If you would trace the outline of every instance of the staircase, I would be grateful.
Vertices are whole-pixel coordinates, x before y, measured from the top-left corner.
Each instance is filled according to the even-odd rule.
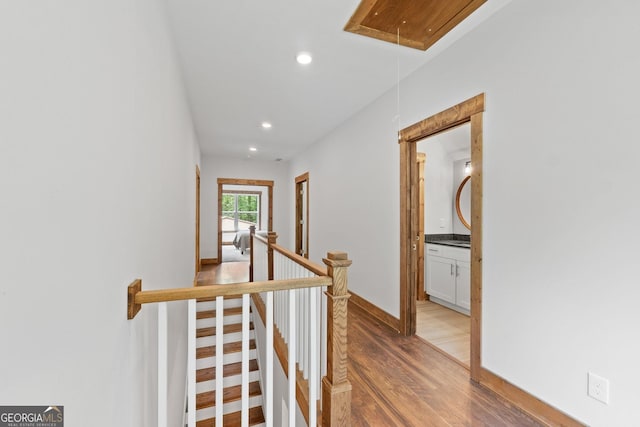
[[[196,360],[196,427],[215,427],[215,417],[216,407],[215,390],[216,382],[219,378],[216,372],[215,344],[216,338],[216,316],[220,314],[224,315],[224,367],[221,379],[224,385],[223,420],[223,426],[241,426],[241,406],[242,314],[242,298],[225,298],[223,314],[217,309],[215,300],[201,299],[197,301]],[[252,321],[250,325],[249,384],[249,426],[264,426],[264,418],[262,408],[263,401],[259,381],[259,374],[253,326]]]

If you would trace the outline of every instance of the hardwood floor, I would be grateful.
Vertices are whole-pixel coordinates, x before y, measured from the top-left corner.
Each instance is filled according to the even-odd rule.
[[[430,301],[416,301],[417,317],[417,324],[416,335],[430,343],[446,353],[452,356],[468,368],[470,364],[470,317]]]
[[[520,410],[488,390],[478,386],[470,381],[468,370],[431,347],[418,337],[404,337],[369,316],[355,305],[350,304],[348,318],[348,373],[352,386],[352,426],[359,426],[502,426],[541,426]]]
[[[220,264],[202,266],[201,270],[198,274],[197,281],[197,285],[225,284],[232,283],[247,282],[249,279],[249,262],[224,262]]]
[[[352,386],[352,426],[373,427],[401,426],[405,427],[456,426],[516,427],[541,426],[513,405],[486,389],[478,386],[470,381],[468,370],[429,345],[417,336],[404,337],[377,321],[353,304],[349,304],[348,321],[348,376]],[[213,284],[215,280],[233,283],[247,280],[248,266],[243,268],[235,263],[224,263],[219,265],[207,266],[199,273],[198,284]]]

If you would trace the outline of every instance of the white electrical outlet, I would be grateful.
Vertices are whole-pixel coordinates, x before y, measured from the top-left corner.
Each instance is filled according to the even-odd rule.
[[[589,372],[588,375],[588,395],[599,401],[600,401],[608,405],[609,403],[609,382],[608,380],[593,373]]]

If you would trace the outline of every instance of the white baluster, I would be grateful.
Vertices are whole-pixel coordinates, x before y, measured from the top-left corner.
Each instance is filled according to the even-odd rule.
[[[289,327],[290,323],[289,314],[287,310],[290,305],[291,300],[292,296],[289,291],[283,291],[283,301],[284,309],[282,314],[283,318],[282,331],[283,336],[285,339],[285,343],[289,345],[290,341],[288,331],[289,333]]]
[[[216,403],[215,410],[216,427],[223,427],[223,390],[224,386],[223,375],[224,339],[224,297],[218,296],[216,299],[215,310],[216,308],[216,357],[215,380],[216,387],[215,400]]]
[[[318,363],[317,323],[317,294],[318,288],[312,288],[309,293],[309,317],[310,321],[309,334],[309,389],[309,426],[316,426],[317,424],[316,402],[317,398],[319,379],[317,375],[318,371],[317,367]]]
[[[188,391],[188,410],[187,408],[188,416],[187,423],[189,427],[196,427],[196,343],[196,300],[192,299],[188,301],[188,363],[187,371],[188,381],[187,385]]]
[[[250,334],[249,325],[250,310],[249,308],[250,298],[249,294],[244,294],[242,297],[242,374],[241,403],[242,407],[241,412],[241,426],[246,427],[249,425],[249,338]]]
[[[167,342],[168,326],[167,317],[167,302],[161,302],[158,306],[158,336],[157,340],[158,344],[158,396],[158,427],[167,427]]]
[[[326,376],[327,358],[327,349],[326,345],[327,341],[327,298],[326,293],[327,287],[325,286],[321,288],[321,312],[320,317],[321,337],[320,341],[321,345],[321,364],[320,362],[321,372],[320,377]]]
[[[296,309],[295,304],[296,300],[295,295],[295,290],[289,290],[289,311],[289,323],[288,327],[289,331],[288,358],[288,379],[289,399],[288,403],[289,417],[289,426],[295,426],[296,402],[296,376],[295,353],[296,340],[295,331],[296,327],[295,318],[295,313]]]
[[[303,324],[300,329],[302,333],[301,336],[304,341],[302,346],[303,352],[302,356],[303,368],[303,374],[305,379],[309,379],[309,346],[310,344],[308,331],[310,330],[310,325],[314,324],[310,316],[311,314],[309,305],[310,301],[310,293],[314,289],[305,288],[303,294],[303,305],[300,307],[304,310],[303,317]]]
[[[302,362],[302,350],[303,340],[300,339],[303,332],[304,334],[302,315],[303,317],[303,294],[302,290],[296,291],[296,317],[297,333],[296,340],[297,344],[296,349],[296,362]]]
[[[273,325],[274,315],[273,311],[274,305],[274,292],[266,292],[266,347],[266,387],[264,399],[265,415],[266,427],[273,427],[273,417],[274,413],[273,400],[273,371],[274,335]]]

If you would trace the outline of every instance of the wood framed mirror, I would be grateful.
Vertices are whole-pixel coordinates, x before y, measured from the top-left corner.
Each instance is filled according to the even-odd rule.
[[[467,218],[470,218],[471,201],[470,185],[465,185],[470,181],[471,176],[469,175],[463,179],[459,186],[457,190],[455,201],[455,206],[458,218],[463,225],[469,230],[471,230],[471,226]]]

